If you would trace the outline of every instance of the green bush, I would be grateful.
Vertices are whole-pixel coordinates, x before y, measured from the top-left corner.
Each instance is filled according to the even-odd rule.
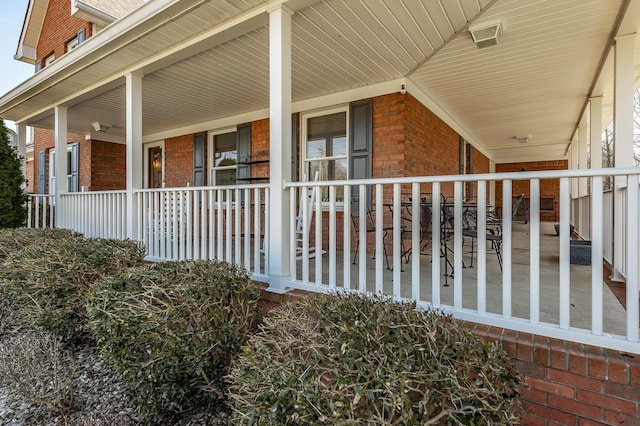
[[[519,406],[518,373],[500,348],[476,338],[451,317],[437,312],[416,310],[412,304],[399,304],[383,298],[352,294],[336,294],[310,297],[284,306],[266,318],[259,332],[251,338],[230,372],[230,397],[234,402],[234,424],[258,424],[281,425],[307,424],[322,425],[384,424],[421,425],[425,424],[458,425],[513,424]]]
[[[95,282],[104,277],[141,264],[145,254],[144,247],[137,242],[105,239],[89,239],[72,237],[68,238],[44,240],[40,245],[31,245],[8,256],[4,261],[0,270],[0,297],[4,298],[18,321],[30,326],[41,327],[60,336],[66,343],[73,343],[87,337],[86,298],[88,291]]]
[[[13,146],[11,146],[8,131],[3,121],[0,117],[0,228],[15,228],[25,225],[27,217],[27,209],[26,205],[28,198],[24,188],[26,181],[22,168],[22,160]]]
[[[88,311],[91,317],[91,326],[98,345],[105,358],[127,379],[144,416],[156,414],[173,415],[195,407],[203,407],[222,401],[225,390],[224,379],[230,363],[241,349],[250,330],[254,329],[259,319],[258,301],[260,297],[260,290],[251,284],[246,270],[223,262],[185,261],[160,263],[127,271],[101,283],[90,296]]]

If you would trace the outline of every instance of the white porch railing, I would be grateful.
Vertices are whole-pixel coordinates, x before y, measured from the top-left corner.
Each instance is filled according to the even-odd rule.
[[[47,194],[29,194],[29,198],[27,208],[27,227],[32,228],[51,228],[55,226],[53,199],[53,195]]]
[[[60,219],[63,223],[56,226],[74,230],[82,234],[86,237],[122,239],[126,238],[126,191],[93,191],[62,194],[60,200],[64,214]]]
[[[620,169],[556,171],[348,181],[291,183],[291,215],[297,210],[298,200],[308,200],[308,191],[316,191],[315,203],[310,222],[303,224],[302,242],[292,237],[290,244],[291,256],[290,287],[318,292],[339,288],[363,292],[386,294],[400,300],[415,300],[419,305],[440,308],[470,321],[636,353],[640,353],[639,332],[639,235],[638,168]],[[628,181],[625,197],[626,217],[635,219],[624,223],[626,277],[627,297],[625,310],[609,293],[603,282],[603,258],[611,221],[610,210],[604,207],[603,176],[625,176]],[[568,231],[572,215],[570,190],[571,179],[588,178],[593,192],[587,214],[576,219],[590,221],[588,234],[591,239],[591,265],[582,266],[570,264],[571,237]],[[540,183],[548,179],[559,181],[560,234],[554,239],[547,238],[544,230],[551,225],[540,221]],[[528,181],[530,197],[529,219],[526,225],[511,220],[512,187],[516,181]],[[499,230],[495,231],[488,193],[490,181],[502,186],[502,194],[495,194],[505,207]],[[472,182],[479,197],[473,203],[466,203],[463,194],[466,182]],[[466,220],[471,208],[476,221],[470,232]],[[386,255],[391,256],[390,269],[386,268]],[[501,256],[501,269],[495,258]],[[475,253],[468,248],[475,243]],[[348,200],[367,200],[354,203]],[[466,268],[471,263],[475,269]]]
[[[268,185],[247,185],[243,186],[196,187],[163,189],[148,189],[136,191],[139,212],[138,239],[147,246],[149,259],[159,260],[206,259],[217,259],[241,265],[252,273],[254,279],[265,279],[268,274],[268,251],[264,250],[266,244],[269,240],[269,230],[267,226],[269,218],[269,198]]]

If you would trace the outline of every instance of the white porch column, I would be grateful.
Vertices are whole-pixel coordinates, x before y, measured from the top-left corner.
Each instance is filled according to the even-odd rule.
[[[290,262],[290,193],[284,190],[284,181],[291,181],[291,34],[291,16],[293,11],[281,5],[269,11],[270,78],[270,221],[268,225],[271,229],[269,243],[269,264],[270,282],[269,291],[281,293],[286,291],[284,281],[289,278]]]
[[[130,73],[126,75],[126,186],[127,238],[137,240],[138,238],[138,214],[137,201],[133,190],[142,188],[142,93],[142,75]]]
[[[18,153],[21,159],[23,173],[26,178],[26,153],[27,131],[27,126],[22,123],[16,123],[17,135],[17,139],[16,141]],[[25,185],[26,187],[26,180]]]
[[[55,227],[59,228],[63,228],[67,227],[64,207],[61,203],[61,195],[67,193],[67,139],[67,127],[68,107],[64,106],[56,106],[54,110],[55,114],[55,128],[54,132],[55,138],[55,180]]]
[[[633,166],[633,156],[634,74],[635,33],[616,38],[615,48],[614,93],[614,133],[615,137],[614,154],[614,164],[616,168]],[[625,224],[623,220],[624,216],[625,203],[626,181],[624,177],[616,177],[614,188],[614,237],[613,274],[612,279],[621,281],[624,265],[623,258],[625,253],[624,246]]]
[[[590,117],[590,149],[591,169],[598,169],[602,168],[602,96],[595,97],[591,97],[589,105]]]

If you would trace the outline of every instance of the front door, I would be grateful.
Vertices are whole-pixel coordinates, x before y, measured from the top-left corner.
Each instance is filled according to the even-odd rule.
[[[163,151],[161,146],[157,146],[148,148],[148,188],[163,188]]]

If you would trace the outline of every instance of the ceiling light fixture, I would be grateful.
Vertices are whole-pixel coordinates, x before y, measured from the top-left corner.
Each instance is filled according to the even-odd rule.
[[[527,135],[523,136],[514,136],[514,140],[515,138],[519,144],[523,144],[528,142],[531,135]]]
[[[98,132],[107,132],[110,128],[112,126],[102,124],[99,122],[93,122],[92,125],[93,129]]]
[[[497,45],[503,32],[503,23],[501,19],[497,21],[487,22],[473,25],[469,27],[469,31],[478,48],[482,48]]]

